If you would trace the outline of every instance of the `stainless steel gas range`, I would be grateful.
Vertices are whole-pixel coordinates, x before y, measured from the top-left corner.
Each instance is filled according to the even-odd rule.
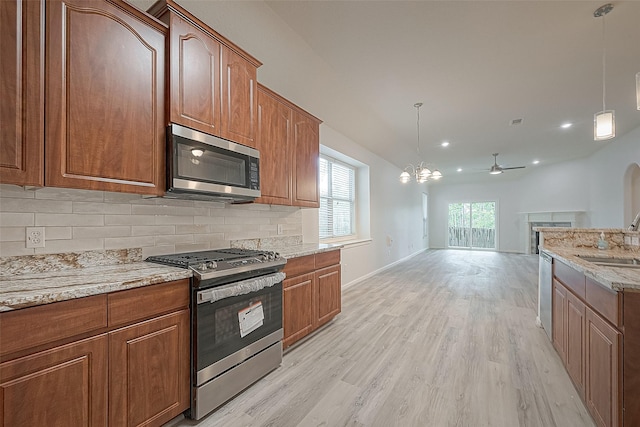
[[[280,365],[282,360],[282,282],[285,276],[281,271],[286,263],[285,259],[275,252],[238,249],[219,249],[207,251],[148,257],[147,261],[189,269],[193,271],[191,298],[192,329],[191,334],[192,351],[191,372],[191,407],[187,414],[190,418],[200,419]]]

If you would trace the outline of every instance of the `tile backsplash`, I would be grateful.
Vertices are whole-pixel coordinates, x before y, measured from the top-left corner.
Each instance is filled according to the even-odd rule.
[[[295,207],[255,204],[232,205],[216,202],[153,198],[132,194],[70,189],[44,188],[34,190],[2,184],[0,188],[0,256],[9,256],[107,249],[142,248],[143,258],[150,255],[228,247],[233,240],[266,238],[277,236],[278,224],[282,225],[283,235],[302,236],[302,217],[300,208]],[[26,248],[26,227],[43,226],[45,230],[45,248]]]

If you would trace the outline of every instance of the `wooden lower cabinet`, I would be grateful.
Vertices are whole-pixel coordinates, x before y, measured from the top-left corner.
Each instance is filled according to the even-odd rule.
[[[586,308],[586,403],[598,426],[620,426],[620,375],[621,371],[620,360],[622,347],[622,334],[610,325],[600,316],[592,310]]]
[[[607,289],[590,279],[586,278],[586,292],[581,292],[580,279],[573,273],[569,272],[564,279],[571,277],[573,284],[571,288],[566,287],[559,277],[554,277],[553,288],[553,317],[552,322],[553,344],[561,358],[571,379],[597,425],[601,427],[634,427],[640,425],[640,382],[637,378],[640,374],[640,363],[637,363],[640,346],[640,316],[633,314],[640,311],[640,294],[623,292],[619,293]],[[583,296],[579,296],[575,292],[580,292]],[[581,282],[585,282],[584,274]],[[618,315],[624,312],[624,317]]]
[[[341,310],[341,285],[340,250],[295,258],[288,260],[284,270],[287,277],[283,283],[283,325],[284,331],[283,348],[287,348],[334,318]]]
[[[567,289],[558,282],[554,280],[553,286],[552,307],[552,328],[553,344],[563,363],[566,363],[566,346],[567,342],[566,337],[566,322],[567,296]]]
[[[109,333],[109,417],[110,425],[137,426],[160,425],[170,420],[189,406],[189,383],[183,379],[189,378],[190,361],[189,356],[189,313],[187,309],[120,329]]]
[[[316,285],[317,316],[316,321],[317,326],[321,326],[329,321],[341,311],[341,269],[340,265],[337,265],[319,270],[315,273]]]
[[[567,341],[566,350],[566,368],[573,382],[581,397],[584,397],[585,391],[585,320],[586,306],[575,296],[571,292],[567,292],[566,307],[566,337]]]
[[[12,346],[10,351],[0,352],[0,427],[41,426],[160,426],[189,408],[190,364],[190,350],[189,281],[185,279],[167,283],[0,313],[0,335],[29,344]],[[18,334],[13,325],[20,320],[24,331],[41,328],[44,317],[54,319],[57,326],[47,342],[42,337],[32,340],[29,334]],[[83,327],[79,327],[79,317],[96,320]],[[72,332],[67,334],[60,332],[65,326]],[[110,313],[108,323],[99,320],[106,317]]]
[[[314,327],[313,304],[314,273],[309,273],[289,279],[286,279],[283,284],[283,326],[284,332],[283,347],[285,348],[312,332]]]
[[[0,365],[0,425],[7,427],[38,426],[107,426],[107,390],[108,341],[106,333],[98,336],[61,346],[6,362]]]

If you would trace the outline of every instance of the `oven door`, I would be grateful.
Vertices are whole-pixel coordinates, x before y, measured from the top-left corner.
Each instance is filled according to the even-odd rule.
[[[196,300],[194,322],[194,349],[195,385],[198,386],[226,371],[266,348],[281,341],[282,337],[282,280],[275,284],[252,292],[211,301],[211,291],[218,292],[229,290],[230,295],[234,293],[234,284],[196,291],[194,296]]]
[[[168,162],[170,173],[168,191],[177,193],[184,192],[191,192],[241,198],[255,198],[260,196],[259,173],[259,152],[253,148],[234,143],[230,141],[177,125],[172,124],[168,131],[170,149]]]

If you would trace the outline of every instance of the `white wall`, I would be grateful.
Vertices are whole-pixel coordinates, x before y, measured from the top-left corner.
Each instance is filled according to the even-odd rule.
[[[448,203],[464,201],[498,201],[499,225],[498,250],[509,252],[526,252],[525,229],[528,225],[522,217],[523,212],[586,211],[585,226],[599,228],[621,228],[626,226],[624,208],[633,205],[624,199],[633,196],[625,193],[625,174],[631,164],[640,163],[640,127],[626,135],[604,144],[603,148],[587,158],[544,166],[534,167],[532,171],[518,179],[509,180],[508,173],[496,176],[497,180],[473,184],[447,184],[445,180],[431,186],[430,215],[431,247],[446,248],[447,220]],[[637,186],[632,191],[640,191]]]
[[[588,160],[590,197],[591,225],[596,228],[629,226],[625,220],[625,211],[624,176],[629,166],[634,163],[640,164],[640,126],[623,137],[616,139],[599,151],[593,154]],[[640,192],[640,187],[634,190]],[[626,197],[632,197],[629,193]]]
[[[370,234],[371,242],[361,245],[349,246],[342,250],[342,264],[343,284],[347,284],[370,273],[426,248],[428,243],[422,234],[422,192],[425,188],[413,183],[402,185],[399,181],[400,169],[362,147],[326,125],[322,125],[320,134],[321,144],[333,149],[369,166],[369,208]],[[318,209],[304,209],[303,214],[303,232],[316,233],[303,235],[306,242],[317,240],[317,229],[307,223],[318,224]]]

